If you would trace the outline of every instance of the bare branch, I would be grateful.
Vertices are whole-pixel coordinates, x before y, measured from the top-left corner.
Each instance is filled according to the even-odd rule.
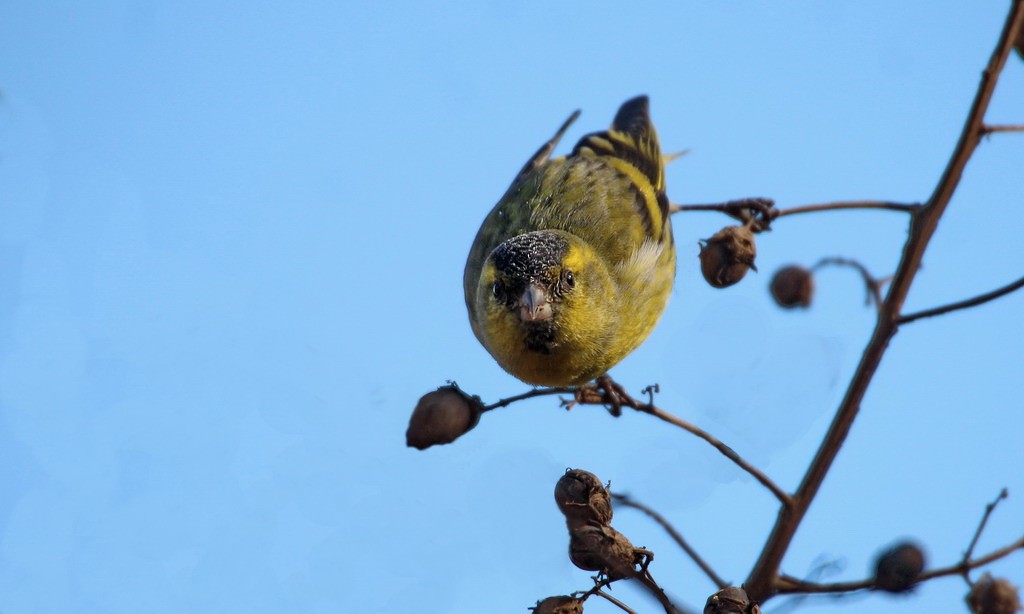
[[[918,203],[902,203],[887,201],[880,201],[865,200],[861,201],[842,201],[798,206],[777,210],[775,217],[779,217],[807,213],[828,211],[862,209],[885,210],[904,212],[913,214],[920,210],[922,206]]]
[[[783,505],[784,509],[788,509],[794,505],[793,498],[778,486],[765,474],[737,454],[733,449],[702,429],[684,420],[653,405],[645,404],[633,408],[649,414],[685,430],[708,442],[720,452],[753,477],[776,496]]]
[[[612,603],[628,614],[637,614],[637,612],[632,609],[625,604],[621,601],[607,593],[598,589],[595,594],[604,598]]]
[[[781,594],[841,593],[873,589],[875,582],[874,578],[856,581],[821,584],[802,580],[785,575],[776,578],[774,585],[775,592]],[[922,573],[917,584],[936,578],[955,575],[966,575],[970,570],[982,567],[1007,556],[1018,550],[1024,549],[1024,536],[1011,544],[976,559],[971,560],[965,559],[956,564]]]
[[[651,396],[651,402],[643,403],[632,397],[618,384],[607,378],[611,386],[605,386],[604,392],[599,392],[595,387],[583,387],[577,395],[575,402],[586,404],[615,405],[631,408],[651,415],[683,429],[707,442],[766,487],[787,507],[793,504],[791,497],[762,472],[737,454],[733,449],[702,429],[658,407],[653,404],[653,393],[657,391],[656,385],[646,388],[644,392]]]
[[[1024,124],[1012,125],[986,125],[988,124],[982,126],[982,133],[986,135],[999,132],[1024,132]]]
[[[972,539],[965,553],[961,563],[966,564],[970,559],[973,554],[974,549],[986,525],[989,518],[1000,501],[1008,497],[1008,492],[1006,488],[1003,488],[995,500],[986,505],[985,511]],[[965,570],[964,575],[965,580],[970,584],[972,584]]]
[[[987,293],[965,300],[907,315],[902,316],[897,320],[897,324],[902,325],[919,319],[931,317],[948,313],[955,311],[972,307],[991,301],[1024,287],[1024,277],[1023,277],[1007,285]]]
[[[772,219],[776,214],[774,207],[774,200],[760,197],[751,197],[727,201],[722,203],[681,205],[677,204],[670,205],[669,212],[674,213],[688,211],[715,211],[725,213],[734,217],[749,216],[749,211],[754,211],[766,219]]]
[[[725,213],[735,217],[741,217],[743,212],[752,210],[769,221],[780,217],[808,213],[830,211],[863,209],[896,211],[914,214],[922,208],[921,203],[904,203],[889,201],[866,200],[840,201],[804,205],[781,209],[775,208],[773,199],[753,197],[708,204],[672,204],[669,209],[670,213],[697,211],[715,211]]]
[[[482,411],[488,411],[507,406],[515,402],[532,398],[543,396],[566,394],[571,394],[578,390],[574,387],[554,387],[550,388],[536,388],[528,392],[502,399],[494,403],[484,406]]]
[[[612,493],[613,499],[625,506],[639,510],[657,522],[701,569],[718,588],[722,589],[731,585],[719,577],[713,570],[688,543],[672,524],[657,512],[645,505],[635,501],[625,494]]]
[[[864,282],[867,292],[867,304],[871,304],[873,300],[877,308],[881,308],[882,302],[881,289],[884,284],[888,282],[892,278],[875,278],[865,266],[857,260],[839,257],[827,257],[822,259],[811,268],[812,272],[829,265],[838,266],[845,266],[853,268],[859,272]]]
[[[781,562],[801,522],[819,490],[854,422],[869,384],[897,328],[901,310],[914,278],[920,267],[922,257],[959,182],[968,161],[983,136],[982,123],[997,81],[1014,41],[1024,25],[1024,0],[1014,0],[998,42],[984,71],[974,100],[951,158],[926,206],[912,217],[909,237],[887,296],[882,306],[875,329],[832,422],[819,448],[793,498],[796,505],[783,507],[758,559],[744,584],[752,599],[763,602],[777,590],[776,577]]]

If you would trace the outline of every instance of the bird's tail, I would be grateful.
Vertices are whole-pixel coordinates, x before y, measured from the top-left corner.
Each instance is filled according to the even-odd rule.
[[[667,226],[669,203],[665,192],[664,163],[655,129],[650,119],[648,97],[642,95],[626,101],[620,108],[609,130],[584,136],[576,145],[573,154],[590,155],[604,158],[613,166],[631,179],[640,197],[637,204],[646,225],[653,235],[660,235]]]

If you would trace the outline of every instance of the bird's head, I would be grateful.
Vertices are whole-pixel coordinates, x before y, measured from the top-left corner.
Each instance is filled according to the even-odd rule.
[[[517,344],[531,352],[550,354],[560,345],[590,338],[595,341],[608,334],[608,320],[612,313],[614,289],[607,267],[588,244],[572,234],[553,229],[527,233],[510,238],[494,249],[485,262],[477,290],[477,304],[486,315],[488,335],[496,344]]]

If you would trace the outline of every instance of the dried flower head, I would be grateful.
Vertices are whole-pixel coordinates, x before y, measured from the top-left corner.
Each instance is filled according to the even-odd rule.
[[[704,614],[760,614],[761,610],[757,603],[752,603],[747,594],[741,587],[726,587],[709,597],[704,608]]]
[[[583,614],[583,601],[577,598],[569,596],[551,596],[539,601],[536,606],[530,609],[536,614]]]
[[[626,537],[610,526],[581,525],[569,527],[570,537],[569,551],[570,559],[580,569],[604,573],[612,580],[637,576],[636,566],[645,560],[650,553],[645,550],[636,548]]]
[[[809,307],[812,301],[814,289],[814,278],[810,270],[798,265],[789,265],[778,270],[771,281],[770,288],[771,293],[776,303],[783,308]]]
[[[1005,579],[1001,578],[993,578],[989,573],[985,573],[972,587],[966,598],[966,602],[974,614],[1014,614],[1022,610],[1018,588]]]
[[[557,481],[554,493],[556,503],[568,522],[578,524],[595,523],[599,525],[605,525],[610,523],[613,514],[610,496],[608,491],[597,476],[592,473],[578,469],[570,469]]]
[[[422,450],[434,445],[450,443],[476,426],[483,410],[483,405],[478,397],[468,395],[453,384],[449,384],[427,394],[420,398],[411,416],[406,435],[407,445]]]
[[[919,578],[925,566],[925,557],[921,548],[914,543],[904,542],[896,545],[880,554],[876,561],[875,588],[889,592],[898,593],[910,590]]]
[[[753,233],[748,226],[730,226],[724,228],[701,243],[700,258],[702,274],[707,282],[715,288],[722,288],[730,286],[740,281],[746,274],[749,269],[757,270],[755,265],[756,247]]]

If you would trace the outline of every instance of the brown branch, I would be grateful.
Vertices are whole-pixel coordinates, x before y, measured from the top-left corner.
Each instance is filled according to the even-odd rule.
[[[944,314],[955,311],[972,307],[986,303],[1024,287],[1024,277],[1023,277],[1007,285],[992,291],[969,299],[922,311],[902,316],[897,320],[897,324],[902,325],[919,319],[931,317]]]
[[[768,476],[737,454],[733,449],[702,429],[656,406],[651,402],[644,403],[630,395],[607,375],[599,379],[600,385],[590,384],[580,387],[537,388],[522,394],[513,396],[483,407],[482,412],[506,406],[518,401],[541,396],[561,394],[573,394],[573,400],[563,400],[563,405],[571,407],[577,404],[610,406],[614,416],[620,407],[628,407],[653,416],[683,429],[707,442],[753,477],[776,496],[785,507],[794,505],[791,496],[774,483]],[[643,391],[653,397],[656,387],[652,386]]]
[[[864,282],[867,293],[867,304],[875,303],[876,307],[881,308],[882,303],[881,288],[891,278],[875,278],[865,266],[857,260],[839,257],[827,257],[820,260],[810,268],[813,272],[825,266],[845,266],[853,268],[859,272]]]
[[[791,495],[780,488],[763,472],[746,461],[730,447],[721,442],[718,438],[704,430],[655,405],[653,401],[657,386],[648,386],[643,392],[649,395],[651,400],[645,403],[636,399],[608,376],[598,378],[599,385],[590,384],[575,390],[575,398],[564,403],[570,407],[575,404],[610,406],[612,415],[617,415],[616,411],[621,407],[628,407],[646,413],[677,427],[706,441],[741,469],[752,476],[766,488],[772,492],[785,508],[793,506],[793,499]]]
[[[481,411],[488,411],[507,406],[515,402],[536,397],[563,394],[572,394],[578,389],[574,387],[553,387],[551,388],[536,388],[528,392],[502,399],[494,403],[484,406]]]
[[[1012,125],[988,125],[986,124],[982,126],[982,132],[986,135],[999,132],[1024,132],[1024,124]]]
[[[986,525],[989,518],[999,503],[1008,497],[1008,492],[1006,488],[1003,488],[997,498],[986,505],[985,511],[972,539],[967,549],[961,562],[963,564],[970,560],[976,545]],[[972,584],[965,570],[963,575],[968,584]]]
[[[612,493],[612,498],[622,505],[636,509],[642,512],[658,523],[700,568],[717,587],[719,590],[731,585],[720,578],[713,570],[688,543],[672,524],[652,508],[633,500],[624,494]]]
[[[920,203],[903,203],[888,201],[862,200],[850,201],[840,201],[796,206],[784,209],[775,209],[773,200],[765,198],[754,197],[732,200],[720,203],[702,204],[672,204],[669,209],[670,213],[694,211],[715,211],[725,213],[735,217],[741,216],[744,212],[753,210],[766,219],[773,220],[779,217],[807,213],[842,210],[868,209],[879,210],[887,210],[910,213],[915,213],[923,207]]]
[[[599,590],[593,593],[604,598],[612,603],[628,614],[637,614],[637,612],[629,607],[624,603],[616,598],[603,591]]]
[[[710,434],[696,426],[682,419],[651,404],[644,404],[633,408],[639,411],[646,413],[679,427],[709,443],[730,460],[753,477],[766,488],[773,493],[782,504],[785,510],[795,505],[792,496],[784,491],[762,472],[737,454],[734,450]]]
[[[774,587],[777,594],[797,594],[840,593],[873,589],[875,584],[874,578],[855,581],[820,584],[806,581],[786,575],[782,575],[775,580]],[[966,575],[970,570],[979,568],[1009,555],[1018,550],[1024,549],[1024,536],[1014,542],[977,559],[969,560],[965,559],[953,565],[925,572],[919,578],[917,583],[922,583],[936,578],[955,575]]]
[[[793,498],[795,504],[781,509],[776,522],[745,584],[746,590],[753,600],[763,602],[778,590],[775,581],[781,561],[842,446],[858,413],[869,384],[880,363],[889,342],[896,333],[902,307],[921,262],[925,250],[959,182],[968,161],[983,136],[982,123],[999,75],[1024,20],[1024,0],[1014,0],[998,42],[986,67],[957,144],[933,193],[925,205],[911,220],[910,234],[895,275],[879,314],[879,319],[842,401],[820,446]]]
[[[862,201],[842,201],[798,206],[777,210],[775,217],[781,217],[791,215],[816,212],[859,209],[887,210],[911,213],[915,213],[921,209],[921,203],[902,203],[887,201],[880,201],[864,200]]]
[[[725,213],[734,217],[749,216],[749,211],[754,211],[766,219],[772,219],[775,215],[774,202],[771,198],[752,197],[732,200],[720,203],[683,205],[679,204],[670,204],[669,213],[692,211],[715,211]]]

